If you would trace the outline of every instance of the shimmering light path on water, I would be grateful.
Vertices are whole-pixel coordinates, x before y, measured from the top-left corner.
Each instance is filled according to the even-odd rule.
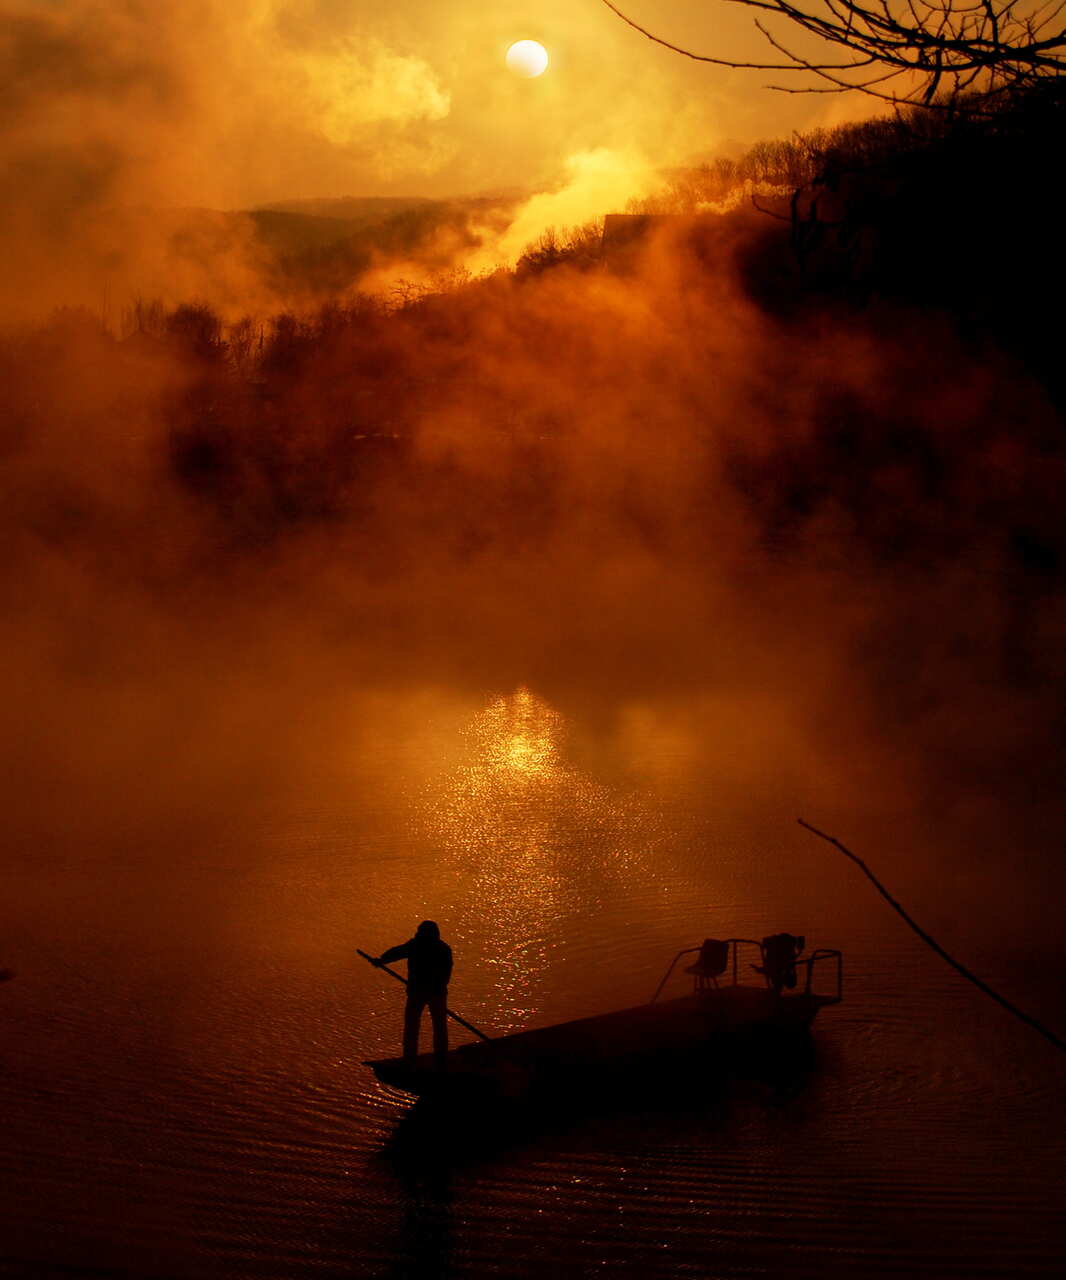
[[[1059,1057],[939,964],[827,850],[795,827],[794,814],[743,807],[673,756],[657,760],[654,786],[616,769],[593,770],[573,724],[528,689],[467,702],[424,694],[415,717],[369,703],[343,785],[328,777],[303,806],[264,806],[259,822],[218,826],[206,848],[168,831],[154,848],[116,834],[104,847],[67,843],[25,853],[3,917],[5,956],[20,976],[2,989],[2,1100],[11,1173],[1,1205],[4,1274],[161,1276],[594,1275],[1045,1277],[1060,1273],[1065,1106]],[[617,1100],[534,1123],[435,1129],[375,1082],[360,1060],[397,1050],[401,1025],[397,989],[354,956],[401,940],[425,914],[437,918],[458,953],[452,1004],[489,1031],[545,1024],[647,999],[674,951],[709,934],[755,936],[785,927],[846,952],[846,1003],[821,1015],[812,1069],[789,1081],[738,1077],[719,1089]],[[1013,943],[984,944],[981,971],[1061,1020],[1061,995],[1041,983],[1046,961],[1026,963],[1022,930]]]

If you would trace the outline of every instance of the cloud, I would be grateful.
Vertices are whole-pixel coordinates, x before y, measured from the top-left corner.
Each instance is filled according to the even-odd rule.
[[[384,122],[395,123],[446,118],[450,109],[450,95],[442,89],[432,69],[421,59],[391,51],[375,39],[363,44],[348,40],[329,50],[302,55],[301,60],[308,84],[307,91],[314,102],[323,134],[333,143],[346,144],[365,138],[367,128]]]

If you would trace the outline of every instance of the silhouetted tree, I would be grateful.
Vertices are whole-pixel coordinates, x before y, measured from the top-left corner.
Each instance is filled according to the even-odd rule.
[[[175,344],[200,360],[212,361],[220,357],[224,352],[221,320],[205,303],[186,303],[178,306],[165,317],[165,333]]]
[[[602,228],[599,222],[591,222],[578,227],[572,227],[561,232],[553,226],[546,229],[535,242],[528,245],[516,264],[515,274],[520,279],[536,275],[563,264],[584,268],[594,265],[601,257]]]
[[[1066,28],[1062,16],[1066,0],[872,0],[868,5],[855,0],[722,0],[759,11],[754,24],[779,56],[777,61],[757,62],[698,54],[671,43],[637,24],[609,0],[603,1],[620,19],[651,40],[689,58],[726,67],[802,73],[815,77],[815,82],[770,87],[793,93],[859,91],[887,101],[951,106],[960,93],[972,90],[991,95],[1062,74],[1066,69]],[[786,20],[806,36],[814,36],[841,51],[839,60],[821,61],[801,51],[766,26],[762,14]]]

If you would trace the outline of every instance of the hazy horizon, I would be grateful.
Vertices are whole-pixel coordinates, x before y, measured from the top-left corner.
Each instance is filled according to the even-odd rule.
[[[190,244],[162,244],[152,228],[97,226],[110,210],[249,210],[300,199],[375,198],[471,199],[483,193],[529,194],[515,231],[486,227],[484,265],[510,262],[548,226],[577,226],[650,194],[663,169],[801,129],[868,115],[877,104],[861,97],[788,97],[760,87],[765,77],[692,63],[645,40],[596,0],[484,6],[465,0],[446,9],[408,0],[382,13],[328,0],[254,0],[241,6],[198,0],[169,11],[141,0],[61,0],[45,8],[31,0],[2,0],[0,188],[0,309],[8,316],[74,303],[98,306],[102,294],[216,297],[210,286],[221,276],[226,297],[255,289],[257,246],[232,231]],[[675,36],[707,47],[727,42],[743,55],[762,44],[747,16],[725,7],[713,16],[687,0],[661,19]],[[543,76],[522,80],[503,64],[508,44],[530,35],[546,44],[552,62]]]

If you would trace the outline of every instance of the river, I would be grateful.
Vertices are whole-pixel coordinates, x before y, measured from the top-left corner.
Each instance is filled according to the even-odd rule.
[[[202,829],[178,816],[146,838],[144,828],[58,832],[48,847],[17,851],[1,914],[3,955],[18,977],[0,987],[0,1087],[7,1151],[0,1254],[5,1274],[30,1277],[607,1276],[1015,1277],[1060,1275],[1065,1191],[1063,1058],[934,957],[839,853],[796,826],[793,796],[757,797],[711,783],[680,740],[644,721],[633,724],[626,760],[597,758],[581,725],[528,688],[449,697],[422,691],[397,718],[384,695],[362,705],[348,755],[314,784],[242,801]],[[374,1078],[362,1060],[399,1052],[400,988],[355,956],[404,940],[424,916],[438,920],[457,957],[451,1005],[490,1032],[542,1025],[647,1000],[676,950],[711,936],[759,937],[785,928],[845,953],[844,1002],[819,1014],[810,1069],[787,1090],[743,1073],[705,1092],[653,1092],[488,1130],[471,1116],[437,1130]],[[1061,948],[989,904],[998,928],[960,927],[951,942],[984,977],[1062,1027]],[[914,858],[894,867],[890,834],[856,811],[849,829],[829,828],[868,857],[919,916],[936,907]],[[803,813],[820,826],[842,814]]]

